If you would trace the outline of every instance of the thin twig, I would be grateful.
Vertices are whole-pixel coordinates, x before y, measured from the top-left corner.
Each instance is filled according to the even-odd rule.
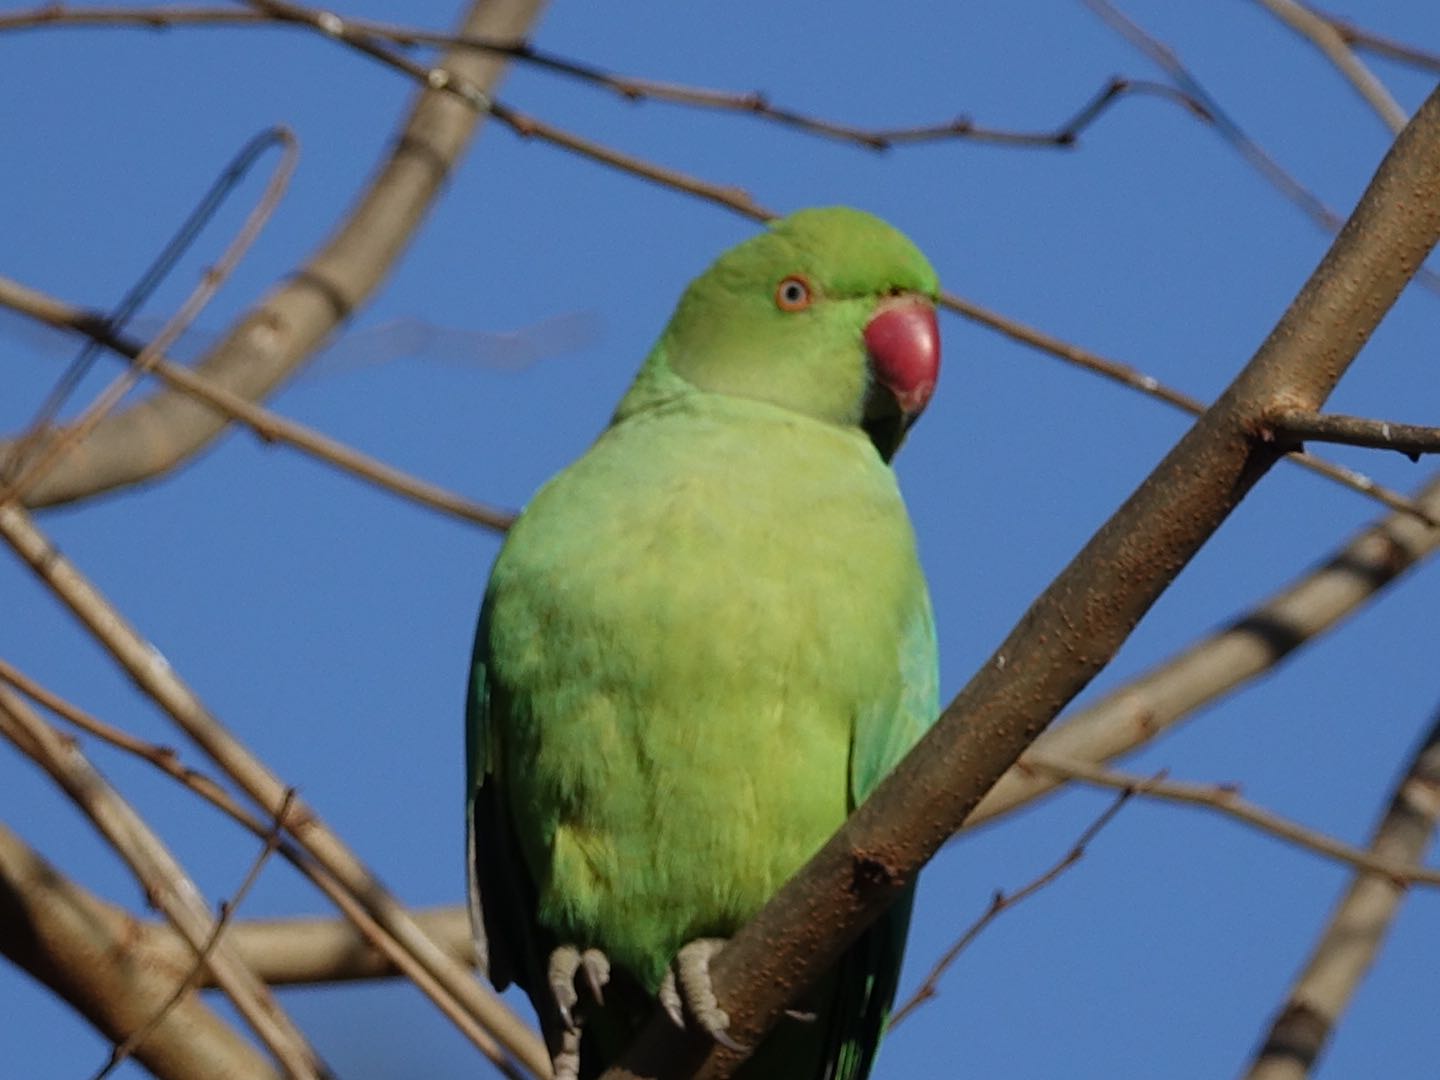
[[[1278,411],[1269,417],[1267,425],[1274,437],[1283,441],[1321,441],[1397,451],[1417,462],[1422,454],[1440,452],[1440,428],[1391,422],[1339,414],[1332,414],[1290,409]]]
[[[113,747],[138,758],[158,769],[254,834],[262,838],[269,833],[263,820],[253,814],[230,795],[215,779],[192,767],[185,765],[174,748],[148,742],[103,721],[81,709],[0,658],[0,682],[6,683],[63,720]],[[298,867],[307,857],[297,849],[282,845],[282,852]]]
[[[1203,116],[1203,106],[1184,92],[1158,82],[1113,77],[1067,120],[1051,129],[1028,131],[988,127],[963,116],[942,123],[886,128],[864,128],[819,118],[775,105],[760,91],[738,93],[621,76],[594,71],[591,78],[628,99],[662,101],[689,106],[751,115],[793,130],[883,151],[900,146],[959,139],[1000,145],[1067,148],[1076,145],[1081,135],[1124,96],[1155,96]]]
[[[84,812],[135,873],[149,900],[161,909],[199,957],[213,929],[213,922],[199,891],[159,838],[86,760],[72,740],[66,740],[7,687],[0,687],[0,732],[41,765]],[[332,1075],[264,985],[221,943],[216,944],[207,965],[257,1036],[293,1078],[314,1078]]]
[[[1384,874],[1362,872],[1354,876],[1257,1051],[1245,1080],[1304,1080],[1325,1047],[1339,1019],[1369,969],[1407,892],[1402,882]],[[1440,719],[1438,715],[1394,790],[1388,807],[1372,834],[1368,849],[1378,857],[1401,862],[1418,862],[1432,842],[1440,816]]]
[[[1112,759],[1149,742],[1201,708],[1275,668],[1300,647],[1337,626],[1408,571],[1440,549],[1440,527],[1427,526],[1409,514],[1394,514],[1370,525],[1347,540],[1317,566],[1215,632],[1172,655],[1051,728],[1033,744],[1032,751],[1093,763]],[[966,823],[973,828],[1029,803],[1056,786],[1054,777],[1014,767],[989,791]],[[1440,516],[1440,479],[1437,475],[1418,493],[1417,502],[1432,516]]]
[[[1170,75],[1180,89],[1201,103],[1211,116],[1215,130],[1265,179],[1286,198],[1299,208],[1320,228],[1328,234],[1335,234],[1345,219],[1329,207],[1289,173],[1257,142],[1245,133],[1181,61],[1173,49],[1156,38],[1106,0],[1080,0],[1095,14]],[[1421,266],[1414,277],[1431,292],[1440,292],[1440,276]]]
[[[1380,874],[1401,885],[1416,884],[1440,887],[1440,870],[1379,856],[1368,850],[1351,845],[1293,821],[1244,799],[1235,785],[1153,780],[1032,749],[1020,760],[1020,766],[1043,770],[1064,778],[1100,787],[1136,792],[1151,798],[1197,806],[1214,810],[1293,845],[1373,874]]]
[[[1383,84],[1356,56],[1353,50],[1331,21],[1295,0],[1256,0],[1276,17],[1319,49],[1393,133],[1398,133],[1407,120],[1406,114]]]
[[[469,500],[363,453],[309,427],[253,403],[191,369],[155,355],[150,373],[231,418],[249,426],[262,441],[285,443],[321,461],[417,503],[501,532],[514,520],[514,513]],[[55,327],[86,335],[116,353],[133,360],[142,353],[142,345],[110,330],[102,316],[53,298],[0,275],[0,304]]]
[[[1257,143],[1243,132],[1181,61],[1174,50],[1150,34],[1106,0],[1080,0],[1095,14],[1173,78],[1178,86],[1203,103],[1212,118],[1217,131],[1268,181],[1288,199],[1300,208],[1328,233],[1333,233],[1343,223],[1343,218],[1327,206],[1288,173]]]
[[[1327,14],[1322,14],[1346,43],[1357,49],[1414,67],[1429,74],[1440,74],[1440,53],[1426,49],[1362,28],[1350,20]]]
[[[232,897],[221,901],[217,918],[210,935],[185,976],[170,997],[147,1023],[114,1047],[106,1062],[91,1080],[103,1080],[136,1051],[159,1027],[184,996],[199,985],[212,954],[226,929],[258,878],[265,864],[278,848],[283,834],[283,821],[289,810],[291,799],[287,798],[280,814],[275,818],[266,834],[262,846]]]
[[[1135,368],[1075,345],[952,293],[941,292],[941,305],[1004,336],[1130,388],[1194,416],[1202,414],[1207,406],[1198,399],[1166,385]],[[1356,471],[1303,451],[1293,451],[1286,456],[1294,463],[1375,500],[1390,509],[1410,514],[1428,525],[1440,525],[1440,520],[1414,501]]]
[[[762,91],[730,91],[623,75],[537,48],[527,42],[511,42],[439,32],[349,16],[311,6],[257,4],[255,11],[198,7],[148,8],[74,8],[56,4],[0,17],[0,32],[67,26],[132,26],[158,30],[186,26],[263,27],[276,24],[306,25],[357,47],[362,38],[406,48],[417,46],[483,51],[602,88],[630,102],[651,101],[752,116],[799,132],[883,151],[898,145],[959,139],[1015,146],[1069,147],[1121,97],[1139,95],[1163,98],[1204,117],[1202,104],[1174,87],[1144,80],[1113,78],[1068,120],[1052,129],[1029,131],[989,127],[964,116],[939,123],[887,128],[866,128],[830,120],[773,104]]]
[[[887,1024],[887,1031],[891,1031],[923,1004],[939,995],[939,981],[964,950],[1003,912],[1014,907],[1051,884],[1083,858],[1089,846],[1132,796],[1143,789],[1136,787],[1123,790],[1081,834],[1069,850],[1054,864],[1022,887],[1008,894],[1002,890],[996,891],[986,909],[956,941],[937,960],[913,995],[893,1012]]]
[[[220,175],[163,248],[108,316],[98,317],[109,330],[117,332],[123,328],[169,274],[197,239],[214,214],[268,148],[283,144],[280,134],[272,129],[251,140]],[[0,479],[10,479],[25,463],[26,458],[90,368],[102,348],[92,336],[40,405],[26,433],[14,441],[0,474]]]
[[[23,452],[29,441],[22,437],[15,452],[15,467],[24,469],[0,491],[0,503],[21,500],[69,450],[93,430],[190,325],[232,273],[274,213],[287,188],[298,158],[298,142],[286,128],[274,128],[254,138],[240,151],[212,190],[202,201],[199,216],[203,219],[205,208],[216,204],[215,192],[228,191],[236,174],[243,174],[255,156],[273,143],[282,146],[282,156],[257,202],[218,261],[202,275],[201,280],[155,338],[143,348],[130,369],[115,378],[75,422],[42,448],[32,461],[23,462]],[[187,240],[195,234],[195,214],[182,227],[179,239]],[[162,257],[162,263],[177,245],[171,243]],[[43,412],[37,422],[43,426],[46,418]],[[148,272],[144,279],[159,281]]]

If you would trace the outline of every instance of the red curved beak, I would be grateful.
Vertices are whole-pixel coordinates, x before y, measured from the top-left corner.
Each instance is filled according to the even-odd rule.
[[[863,336],[876,380],[890,391],[907,419],[912,420],[928,405],[938,379],[940,363],[940,340],[934,307],[927,299],[907,294],[884,301],[866,326]]]

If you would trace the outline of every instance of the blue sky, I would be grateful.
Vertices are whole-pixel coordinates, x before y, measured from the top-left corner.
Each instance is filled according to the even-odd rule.
[[[461,701],[474,614],[498,540],[237,433],[162,483],[41,516],[41,523],[220,714],[412,904],[449,904],[461,898]],[[1246,361],[1322,254],[1328,241],[1209,129],[1164,100],[1126,99],[1067,151],[948,143],[875,154],[736,117],[626,102],[520,67],[500,95],[520,110],[667,165],[747,189],[772,208],[849,202],[888,217],[926,249],[948,289],[1208,398]],[[515,507],[593,439],[689,278],[755,227],[736,215],[487,126],[397,271],[354,330],[406,316],[491,333],[582,313],[591,327],[580,349],[518,370],[402,362],[297,383],[274,398],[275,409],[473,498]],[[940,995],[890,1038],[878,1076],[1215,1077],[1240,1069],[1347,877],[1342,869],[1198,811],[1133,802],[1065,879],[995,924],[949,973]],[[299,171],[274,221],[201,322],[219,329],[321,241],[372,168],[412,91],[397,75],[299,31],[113,31],[0,35],[0,272],[78,303],[113,305],[237,147],[267,124],[288,123],[303,144]],[[1113,74],[1156,78],[1150,65],[1076,3],[864,5],[797,5],[553,5],[536,44],[628,74],[769,93],[776,102],[862,125],[924,124],[966,114],[987,125],[1043,129],[1070,115]],[[1172,410],[945,314],[943,381],[897,464],[935,597],[947,699],[998,644],[1027,605],[1187,426]],[[1363,840],[1398,768],[1440,699],[1432,646],[1440,577],[1428,565],[1349,624],[1126,764],[1190,779],[1239,782],[1256,801],[1354,842]],[[1254,5],[1136,2],[1124,10],[1175,47],[1230,115],[1321,198],[1346,212],[1388,146],[1389,135],[1319,56]],[[1290,579],[1379,511],[1360,497],[1284,464],[1269,475],[1148,617],[1087,698],[1123,681]],[[1058,858],[1108,798],[1078,790],[950,844],[923,877],[903,994],[999,889],[1016,887]],[[486,1076],[487,1065],[407,984],[286,992],[284,999],[341,1077]],[[1440,917],[1435,895],[1417,889],[1319,1071],[1324,1078],[1433,1071],[1433,953]],[[0,557],[0,655],[104,718],[160,742],[177,738],[22,567]],[[1440,408],[1433,356],[1440,297],[1412,287],[1331,400],[1335,410],[1433,424]],[[36,768],[0,746],[0,818],[88,888],[135,907],[141,902],[127,873]],[[10,1076],[84,1076],[106,1057],[102,1039],[24,975],[0,966],[0,1055]],[[97,747],[94,758],[156,823],[213,900],[234,891],[254,845],[142,767]],[[13,431],[34,409],[64,360],[5,323],[0,423]],[[1336,9],[1415,43],[1440,48],[1440,10],[1425,2],[1376,2]],[[245,916],[322,913],[323,901],[277,863],[244,904]],[[168,314],[241,217],[235,202],[148,310]],[[1405,491],[1430,474],[1397,455],[1334,449],[1329,454]],[[374,2],[342,10],[444,29],[452,4]],[[1423,75],[1376,63],[1402,104],[1413,110],[1431,86]]]

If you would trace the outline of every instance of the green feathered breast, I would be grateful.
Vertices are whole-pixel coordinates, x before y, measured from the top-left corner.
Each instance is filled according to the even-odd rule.
[[[584,1029],[584,1073],[593,1074],[619,1052],[649,1011],[667,965],[686,941],[733,935],[820,846],[921,734],[937,712],[934,625],[911,529],[893,474],[854,413],[847,423],[758,397],[703,389],[675,372],[685,340],[666,335],[611,426],[586,455],[544,487],[514,526],[493,569],[477,636],[469,713],[472,897],[490,975],[498,987],[517,980],[536,1001],[548,995],[545,960],[556,945],[601,948],[615,967],[604,1010],[592,1010]],[[867,1074],[894,991],[910,907],[908,897],[859,939],[811,1003],[815,1021],[784,1021],[748,1066],[744,1076],[861,1078]],[[859,340],[864,304],[830,324],[814,324],[824,339]]]

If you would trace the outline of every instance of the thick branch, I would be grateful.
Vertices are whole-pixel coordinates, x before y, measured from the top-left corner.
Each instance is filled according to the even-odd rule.
[[[1420,454],[1440,452],[1440,428],[1390,422],[1339,414],[1329,414],[1300,409],[1285,409],[1273,413],[1266,418],[1268,428],[1276,439],[1287,442],[1322,441],[1397,451],[1417,460]]]
[[[480,118],[475,110],[449,92],[422,90],[388,158],[352,212],[320,251],[239,321],[196,367],[204,378],[251,401],[263,399],[300,365],[320,343],[374,291],[405,248],[454,164],[459,160]],[[226,419],[184,393],[166,389],[103,422],[27,495],[27,505],[47,507],[153,478],[191,457],[222,431]],[[540,9],[540,0],[505,0],[474,4],[457,33],[521,41]],[[466,50],[447,55],[442,66],[472,85],[491,89],[506,67],[505,58]],[[10,444],[0,444],[0,457],[10,452]]]
[[[137,918],[121,906],[98,897],[48,865],[0,826],[0,952],[52,987],[119,1042],[154,1013],[128,1007],[135,994],[160,1005],[194,962],[194,949],[163,922]],[[226,928],[226,945],[264,983],[275,986],[393,977],[401,974],[349,921],[320,917],[233,920]],[[474,949],[467,914],[461,905],[414,912],[415,921],[459,963],[474,967]],[[125,963],[111,964],[115,971],[91,972],[86,965],[95,963],[97,955],[126,956]],[[134,984],[123,994],[108,1000],[99,989]],[[207,970],[200,973],[199,987],[215,986]],[[104,1018],[112,1014],[129,1018],[129,1024]],[[263,1057],[253,1058],[264,1070]]]
[[[61,737],[7,687],[0,687],[0,733],[32,757],[88,816],[99,831],[132,870],[149,900],[160,908],[197,957],[214,944],[204,962],[245,1019],[290,1076],[303,1080],[332,1075],[260,980],[236,958],[223,941],[212,941],[215,920],[206,908],[201,893],[161,841],[126,801],[94,770],[72,742]]]
[[[0,952],[64,999],[107,1038],[118,1044],[147,1023],[163,1006],[193,960],[193,950],[157,925],[141,922],[79,890],[4,827],[0,825]],[[189,1080],[201,1076],[238,1080],[271,1080],[279,1075],[259,1051],[191,994],[177,1003],[134,1054],[159,1080]],[[150,948],[156,940],[166,943],[163,949]]]
[[[1405,895],[1405,885],[1386,874],[1360,873],[1354,878],[1268,1032],[1247,1075],[1247,1080],[1304,1080],[1324,1048],[1335,1025],[1368,970]],[[1438,715],[1397,787],[1386,812],[1372,836],[1368,850],[1386,861],[1416,862],[1425,854],[1440,820],[1440,719]]]
[[[711,968],[720,1004],[731,1016],[733,1037],[753,1047],[800,991],[831,966],[847,944],[896,897],[1052,717],[1107,663],[1138,621],[1277,457],[1276,448],[1256,437],[1264,416],[1281,401],[1313,409],[1324,401],[1440,235],[1440,96],[1437,91],[1402,133],[1319,268],[1239,377],[1029,610],[1002,646],[942,715],[930,733],[832,839],[731,942]],[[678,1034],[660,1014],[608,1077],[721,1076],[733,1071],[738,1057],[704,1040]]]
[[[421,504],[498,531],[507,530],[514,516],[511,512],[476,503],[398,469],[297,422],[263,408],[215,384],[190,369],[157,355],[148,366],[151,373],[176,389],[213,408],[221,416],[247,425],[265,442],[282,442],[374,485]],[[0,275],[0,304],[57,328],[74,331],[132,360],[141,355],[142,345],[110,330],[100,314],[68,304]]]

